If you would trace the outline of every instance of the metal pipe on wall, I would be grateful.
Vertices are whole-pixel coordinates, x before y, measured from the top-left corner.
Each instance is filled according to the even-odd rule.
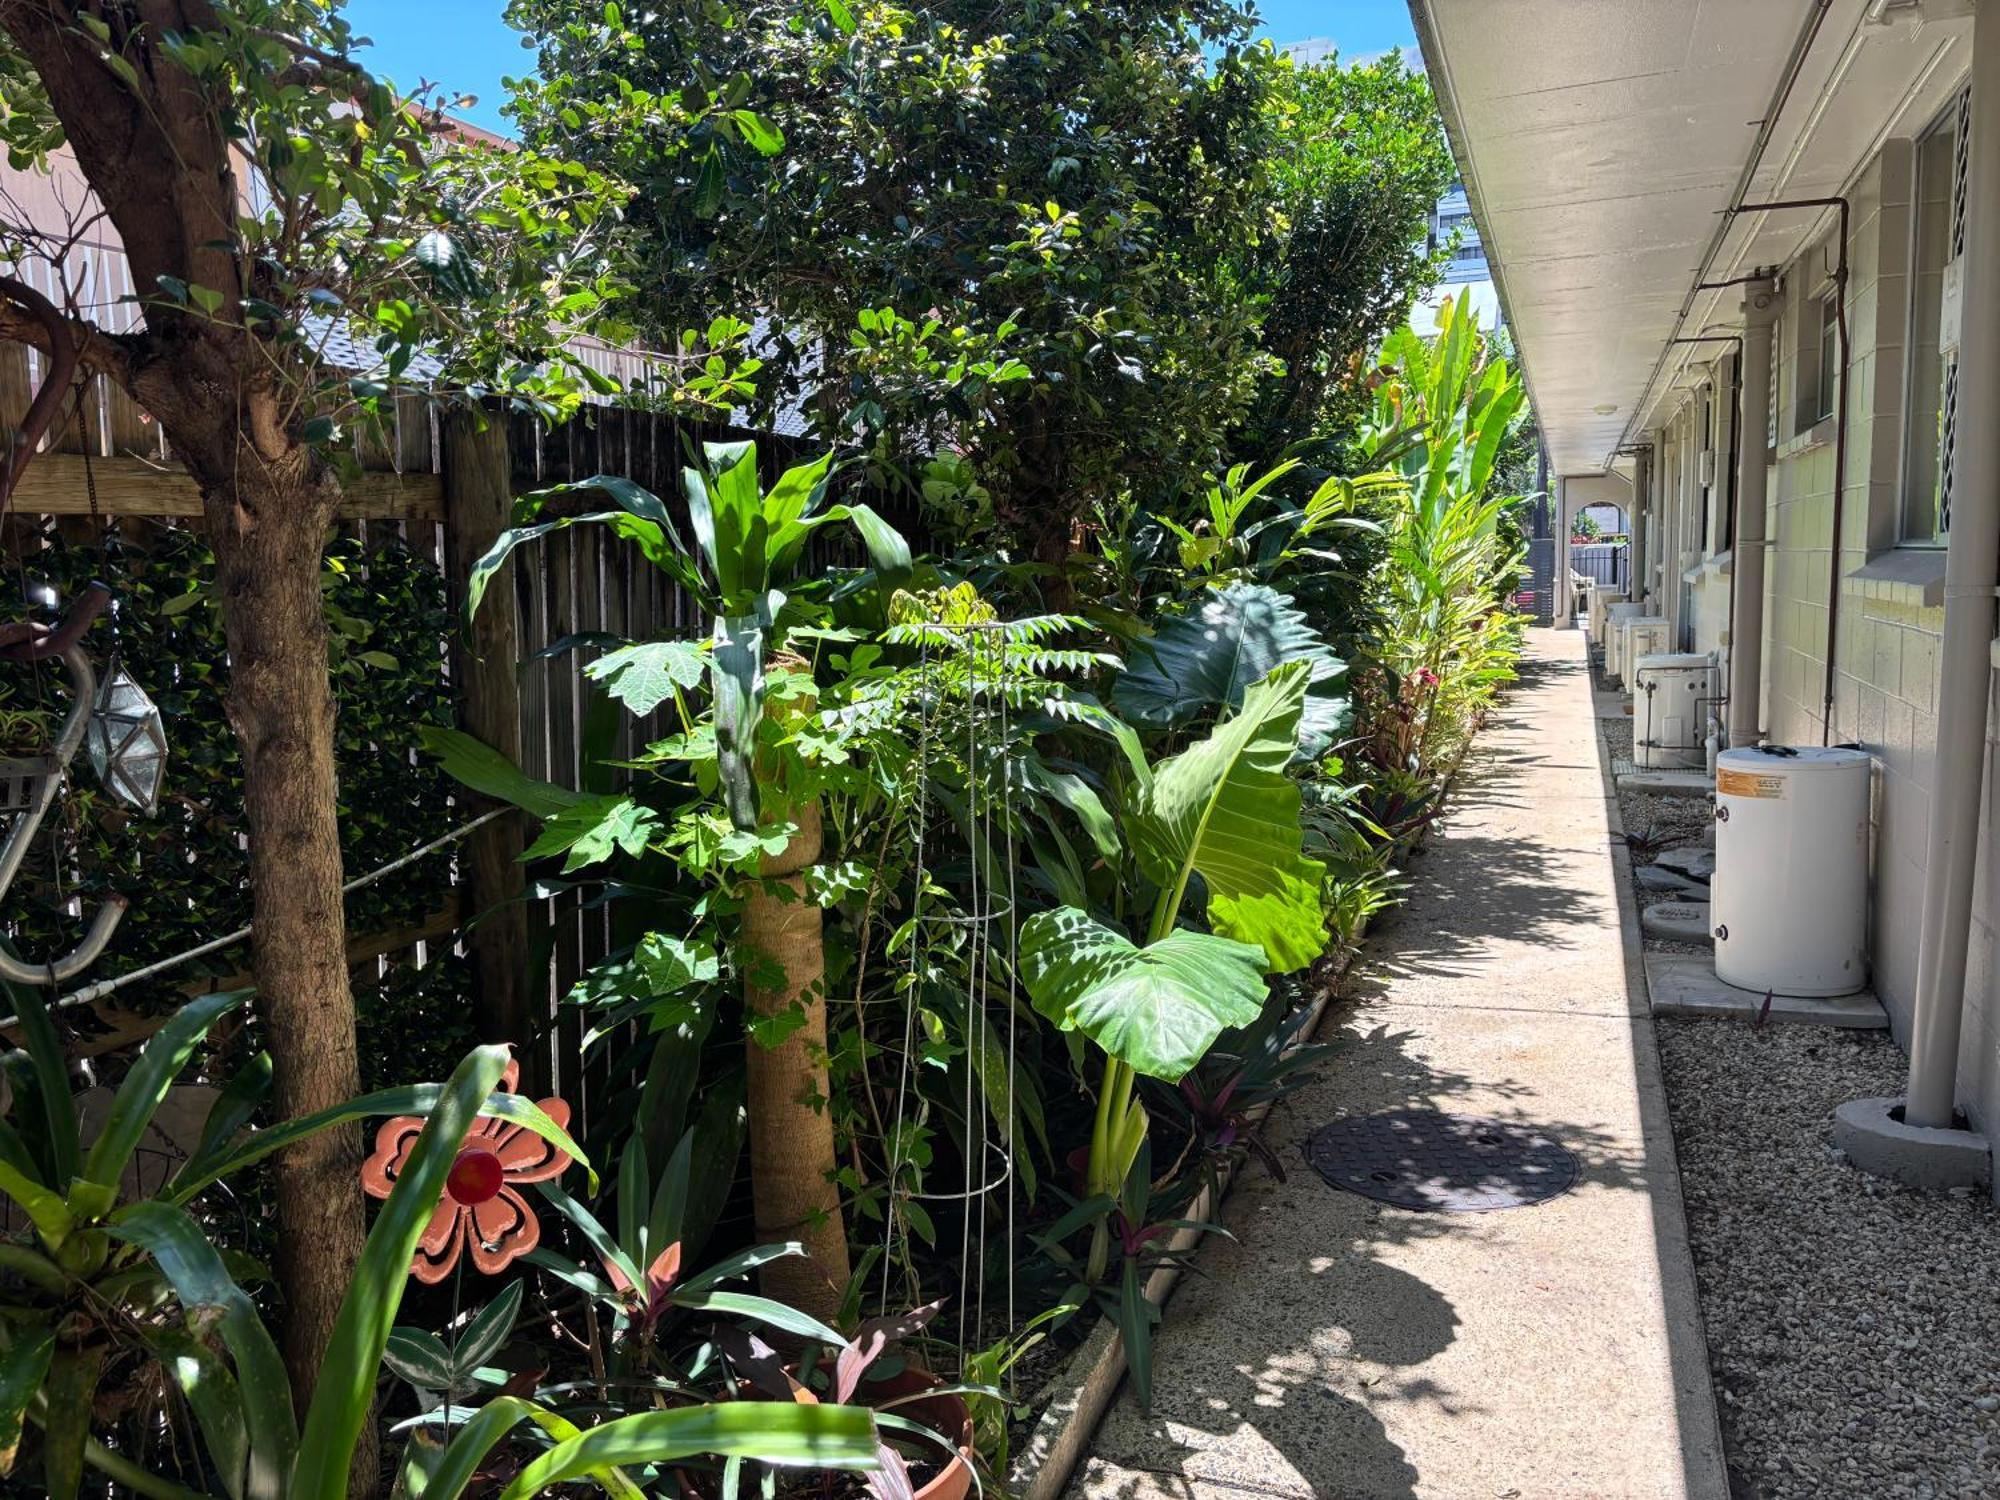
[[[1741,345],[1741,422],[1745,440],[1738,445],[1739,469],[1735,479],[1727,713],[1728,740],[1732,747],[1755,745],[1760,735],[1761,669],[1766,558],[1767,488],[1766,448],[1762,438],[1769,425],[1773,325],[1779,305],[1775,282],[1767,277],[1745,285],[1743,304],[1744,328]]]
[[[1995,624],[1995,584],[2000,571],[2000,450],[1992,421],[1975,419],[1957,424],[1953,456],[1953,505],[1945,581],[1945,617],[1939,662],[1939,710],[1905,1122],[1916,1127],[1949,1128],[1955,1123],[1955,1097],[1977,853],[1984,825],[1980,815]],[[1957,401],[1961,413],[1991,413],[2000,401],[2000,7],[1982,6],[1975,17],[1971,64],[1971,131],[1967,164],[1966,220]]]
[[[1642,444],[1634,454],[1633,496],[1628,533],[1627,564],[1627,598],[1643,604],[1646,592],[1645,550],[1647,537],[1647,514],[1652,483],[1652,449]]]
[[[1733,213],[1745,213],[1792,209],[1838,207],[1838,240],[1837,263],[1833,274],[1838,358],[1838,404],[1835,413],[1832,525],[1823,667],[1822,746],[1830,744],[1836,681],[1835,665],[1848,436],[1848,390],[1851,359],[1850,331],[1846,306],[1849,273],[1850,203],[1844,195],[1741,204]]]

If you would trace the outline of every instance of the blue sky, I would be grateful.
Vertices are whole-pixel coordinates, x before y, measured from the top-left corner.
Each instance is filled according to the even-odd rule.
[[[520,47],[520,37],[503,22],[504,0],[349,0],[345,11],[357,32],[374,40],[370,65],[406,90],[425,80],[438,83],[455,92],[477,94],[479,104],[468,112],[476,122],[496,130],[505,128],[498,110],[506,97],[500,79],[528,68],[532,55]],[[1318,38],[1333,39],[1344,56],[1362,55],[1415,44],[1405,0],[1265,0],[1259,7],[1266,21],[1262,33],[1281,43]]]

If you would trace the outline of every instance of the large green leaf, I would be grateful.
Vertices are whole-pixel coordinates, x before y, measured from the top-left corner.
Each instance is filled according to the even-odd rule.
[[[816,1468],[873,1469],[878,1465],[878,1438],[872,1414],[865,1408],[841,1405],[738,1401],[643,1413],[607,1422],[560,1443],[523,1468],[503,1493],[500,1500],[527,1500],[550,1486],[618,1464],[665,1463],[698,1455],[736,1456],[776,1465],[809,1465]]]
[[[1161,727],[1183,723],[1208,708],[1241,705],[1246,690],[1283,663],[1304,662],[1310,666],[1297,735],[1298,754],[1315,759],[1326,752],[1348,725],[1348,702],[1336,689],[1347,668],[1309,623],[1290,597],[1261,584],[1238,582],[1206,595],[1198,606],[1167,618],[1145,646],[1133,651],[1113,690],[1113,702],[1128,718]]]
[[[703,444],[706,470],[683,469],[684,488],[696,542],[709,566],[719,592],[719,614],[748,613],[753,598],[762,595],[770,583],[769,524],[758,484],[756,446],[751,442]]]
[[[757,827],[758,813],[754,775],[755,735],[765,692],[764,659],[765,631],[762,623],[754,614],[717,617],[711,652],[712,707],[720,788],[732,825],[746,832]]]
[[[574,525],[592,524],[603,526],[615,535],[636,545],[647,560],[667,573],[677,583],[698,597],[706,592],[675,537],[655,521],[621,510],[564,517],[530,526],[514,527],[500,534],[491,547],[474,564],[468,577],[465,612],[468,621],[475,615],[491,582],[517,548]]]
[[[1164,909],[1170,922],[1195,872],[1207,887],[1209,925],[1217,934],[1262,947],[1272,972],[1287,972],[1314,962],[1328,943],[1321,897],[1325,866],[1303,856],[1299,788],[1286,774],[1313,668],[1307,661],[1282,664],[1244,694],[1242,706],[1203,741],[1155,767],[1150,784],[1141,789],[1132,831],[1142,870],[1169,895]]]
[[[635,714],[645,716],[678,692],[698,688],[706,672],[706,649],[701,642],[670,640],[636,643],[610,652],[585,666],[585,676],[606,684],[607,691]]]
[[[6,1477],[24,1430],[24,1414],[30,1402],[42,1389],[50,1368],[54,1347],[54,1330],[45,1328],[39,1331],[21,1330],[0,1353],[0,1477]]]
[[[486,1402],[466,1423],[438,1459],[422,1490],[422,1500],[457,1500],[474,1481],[491,1449],[524,1419],[534,1423],[559,1443],[581,1436],[581,1430],[569,1420],[539,1404],[522,1398],[503,1395]],[[590,1474],[614,1500],[644,1500],[644,1492],[615,1467],[607,1467]]]
[[[445,772],[470,789],[520,808],[541,819],[554,817],[583,799],[583,794],[528,776],[503,755],[467,733],[442,726],[426,725],[418,728],[419,739],[426,749],[438,757]]]
[[[154,1199],[134,1204],[119,1212],[108,1227],[113,1235],[145,1248],[172,1284],[193,1330],[204,1331],[212,1324],[228,1348],[235,1365],[247,1445],[246,1468],[231,1490],[256,1500],[282,1500],[298,1440],[288,1377],[276,1346],[252,1302],[225,1267],[221,1255],[186,1211]]]
[[[377,1376],[422,1233],[429,1223],[466,1133],[507,1068],[509,1053],[505,1045],[478,1047],[464,1059],[441,1091],[375,1222],[338,1313],[302,1431],[288,1500],[346,1500],[348,1474],[355,1445],[372,1409]]]
[[[1255,1022],[1267,997],[1263,952],[1258,946],[1180,928],[1143,948],[1074,907],[1036,913],[1023,926],[1020,938],[1022,977],[1037,1010],[1064,1029],[1080,1029],[1109,1054],[1140,1073],[1175,1083],[1200,1060],[1223,1029]]]
[[[87,1346],[80,1349],[57,1348],[46,1382],[47,1403],[43,1418],[43,1462],[45,1483],[50,1500],[77,1500],[105,1353],[103,1346]]]

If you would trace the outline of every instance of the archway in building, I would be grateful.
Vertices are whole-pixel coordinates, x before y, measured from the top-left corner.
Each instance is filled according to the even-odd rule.
[[[1558,483],[1559,504],[1558,553],[1556,570],[1557,620],[1566,621],[1574,614],[1578,600],[1573,580],[1586,577],[1594,587],[1623,595],[1631,586],[1631,548],[1632,488],[1628,477],[1615,471],[1603,474],[1562,477]]]

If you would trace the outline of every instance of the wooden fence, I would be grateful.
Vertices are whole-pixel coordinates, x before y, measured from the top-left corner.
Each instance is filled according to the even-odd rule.
[[[654,413],[600,406],[553,430],[528,414],[446,413],[410,397],[386,438],[360,442],[361,477],[348,485],[340,521],[366,539],[387,527],[441,568],[455,612],[462,606],[469,569],[508,522],[517,495],[602,472],[632,479],[680,510],[679,469],[700,441],[756,438],[766,481],[807,452],[801,439],[697,425]],[[598,527],[567,528],[516,554],[509,587],[490,590],[473,631],[438,643],[438,656],[464,728],[541,778],[577,789],[584,781],[585,668],[605,647],[593,637],[644,639],[704,634],[708,623],[664,574]],[[358,985],[378,980],[395,963],[422,963],[438,943],[458,943],[472,961],[476,1025],[491,1039],[541,1038],[526,1064],[530,1083],[557,1088],[588,1118],[606,1102],[607,1063],[582,1063],[579,1017],[559,1001],[612,943],[610,915],[573,892],[529,901],[521,860],[525,829],[512,817],[495,820],[459,845],[456,888],[432,912],[414,913],[400,932],[355,935],[349,947]],[[200,529],[199,496],[154,426],[123,395],[99,384],[83,392],[79,412],[26,471],[11,510],[21,518],[55,516],[64,532],[80,538],[77,517],[143,517]],[[33,355],[18,345],[0,345],[0,419],[18,421],[36,374]],[[106,1030],[90,1050],[103,1052],[141,1040],[158,1022],[104,1001],[97,1007]],[[658,735],[626,715],[619,723],[615,754],[628,756]],[[466,820],[486,808],[469,794],[459,809]],[[412,828],[412,846],[447,830]]]

